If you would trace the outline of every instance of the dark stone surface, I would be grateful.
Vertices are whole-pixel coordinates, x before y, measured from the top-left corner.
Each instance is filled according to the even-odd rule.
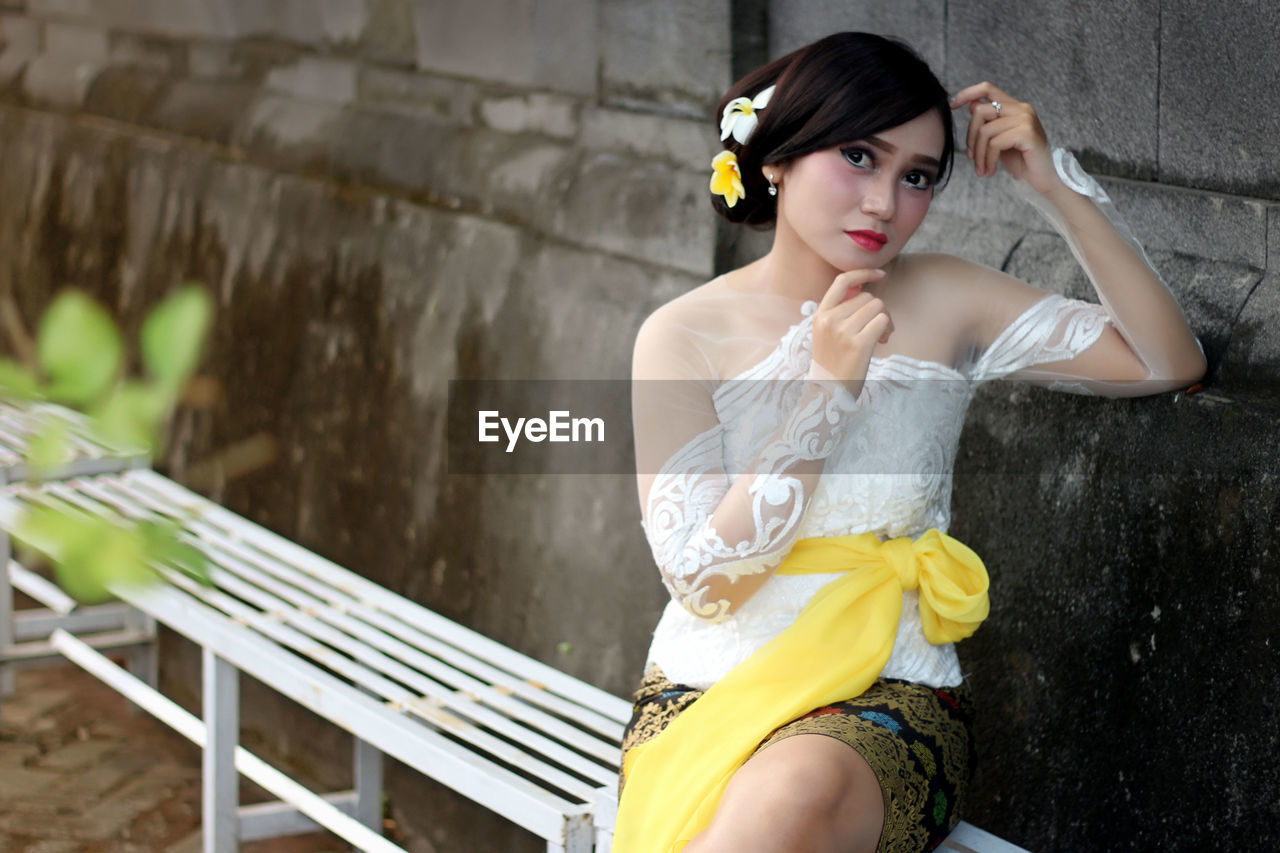
[[[834,32],[847,31],[862,31],[897,37],[907,41],[926,61],[936,74],[943,76],[945,64],[947,3],[943,0],[868,0],[852,4],[844,0],[775,0],[769,4],[769,48],[771,57],[777,57]]]
[[[1123,218],[1148,250],[1168,251],[1226,264],[1247,266],[1260,270],[1267,266],[1267,228],[1268,204],[1254,198],[1186,191],[1180,188],[1154,183],[1103,177],[1101,182]]]
[[[1272,268],[1257,284],[1237,315],[1219,373],[1219,381],[1234,393],[1280,402],[1280,336],[1276,336],[1276,322],[1280,315],[1280,273]],[[1270,208],[1268,243],[1271,257],[1280,257],[1280,204]]]
[[[147,125],[187,136],[223,144],[231,144],[237,125],[242,119],[255,96],[255,87],[241,83],[190,79],[174,81],[151,104],[147,118]]]
[[[473,0],[467,4],[415,3],[412,8],[419,68],[448,75],[584,94],[595,93],[602,56],[597,39],[599,10],[594,0],[562,0],[553,4],[528,0]]]
[[[1159,36],[1160,4],[1157,0],[1128,0],[1122,3],[1092,3],[1084,7],[1067,4],[1022,3],[1015,0],[953,0],[947,4],[946,25],[947,64],[943,81],[951,92],[988,80],[1015,98],[1029,102],[1036,108],[1052,143],[1073,149],[1086,169],[1121,177],[1154,178],[1157,171],[1158,77],[1161,52]],[[957,113],[959,135],[963,140],[968,118]]]
[[[1153,252],[1150,259],[1169,286],[1182,309],[1194,333],[1199,337],[1212,367],[1224,353],[1238,315],[1259,279],[1261,273],[1249,267],[1215,262],[1186,255]],[[1056,234],[1032,233],[1022,239],[1008,257],[1005,271],[1043,289],[1092,302],[1100,301],[1088,277],[1076,261],[1066,242]]]
[[[1280,584],[1275,573],[1280,459],[1274,440],[1278,408],[1249,401],[1192,396],[1106,401],[998,385],[986,388],[972,409],[958,464],[952,533],[982,554],[993,576],[993,616],[960,651],[979,696],[980,767],[968,820],[1033,850],[1260,850],[1276,848],[1280,778],[1271,770],[1280,727],[1275,648],[1280,641]]]
[[[1272,3],[1231,3],[1229,12],[1192,0],[1174,0],[1161,4],[1161,53],[1170,60],[1160,62],[1159,111],[1159,177],[1164,182],[1276,199],[1280,199],[1280,172],[1275,165],[1280,156],[1280,111],[1276,107],[1276,70],[1280,65],[1280,16]]]
[[[601,43],[601,93],[606,103],[670,112],[680,115],[710,118],[718,100],[730,83],[729,0],[602,0],[599,4]]]

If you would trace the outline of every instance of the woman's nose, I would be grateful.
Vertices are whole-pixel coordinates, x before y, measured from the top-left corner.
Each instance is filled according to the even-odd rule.
[[[894,188],[891,182],[881,179],[873,182],[863,200],[862,209],[864,213],[886,220],[892,218],[894,211]]]

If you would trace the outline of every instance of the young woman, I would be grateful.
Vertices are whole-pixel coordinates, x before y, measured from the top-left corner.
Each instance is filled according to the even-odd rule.
[[[971,702],[953,647],[987,615],[987,575],[978,556],[947,534],[953,461],[965,412],[977,384],[1005,376],[1080,393],[1141,396],[1190,385],[1205,372],[1204,357],[1172,294],[1118,219],[1105,194],[1065,150],[1051,151],[1033,107],[984,82],[949,97],[919,56],[899,42],[868,34],[841,32],[784,56],[737,81],[721,103],[723,151],[713,162],[713,207],[731,221],[776,229],[770,253],[663,305],[645,321],[635,343],[633,398],[643,525],[671,600],[656,630],[626,737],[615,850],[630,851],[852,851],[932,849],[954,826],[972,764]],[[1093,283],[1101,304],[1063,298],[957,256],[902,253],[953,165],[952,109],[970,111],[964,151],[979,176],[993,176],[1001,165],[1066,238]]]

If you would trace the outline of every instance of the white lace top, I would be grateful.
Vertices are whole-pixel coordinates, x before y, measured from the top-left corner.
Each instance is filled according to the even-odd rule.
[[[804,302],[801,319],[789,328],[769,355],[733,380],[717,386],[712,397],[718,424],[694,439],[664,465],[650,490],[644,527],[656,561],[673,596],[656,627],[646,663],[657,663],[674,682],[700,688],[708,687],[791,624],[815,592],[838,575],[775,575],[734,614],[714,614],[689,588],[709,570],[732,578],[776,567],[799,538],[875,532],[880,538],[916,537],[930,528],[949,529],[953,463],[966,411],[977,384],[1035,364],[1072,358],[1097,340],[1108,317],[1102,306],[1049,294],[1028,309],[975,360],[961,369],[900,355],[872,359],[862,394],[856,400],[846,392],[816,395],[813,407],[800,405],[812,359],[811,320],[818,303]],[[953,645],[930,645],[921,629],[915,592],[907,592],[896,644],[882,675],[940,686],[959,684],[962,679]],[[710,517],[743,471],[759,478],[752,499],[753,533],[730,547],[710,522]],[[796,460],[825,458],[825,470],[810,495],[786,471]]]

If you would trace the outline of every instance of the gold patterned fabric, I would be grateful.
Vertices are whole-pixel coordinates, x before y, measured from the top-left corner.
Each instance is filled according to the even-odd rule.
[[[822,734],[842,741],[858,751],[877,775],[885,802],[885,824],[878,850],[882,853],[913,853],[935,849],[955,826],[975,760],[972,699],[967,685],[938,689],[905,681],[881,678],[859,697],[818,708],[774,730],[755,751],[797,734]],[[655,664],[648,669],[638,690],[632,695],[633,713],[622,742],[624,762],[627,751],[653,738],[706,691],[671,682]],[[625,776],[620,776],[619,795],[625,786]]]

